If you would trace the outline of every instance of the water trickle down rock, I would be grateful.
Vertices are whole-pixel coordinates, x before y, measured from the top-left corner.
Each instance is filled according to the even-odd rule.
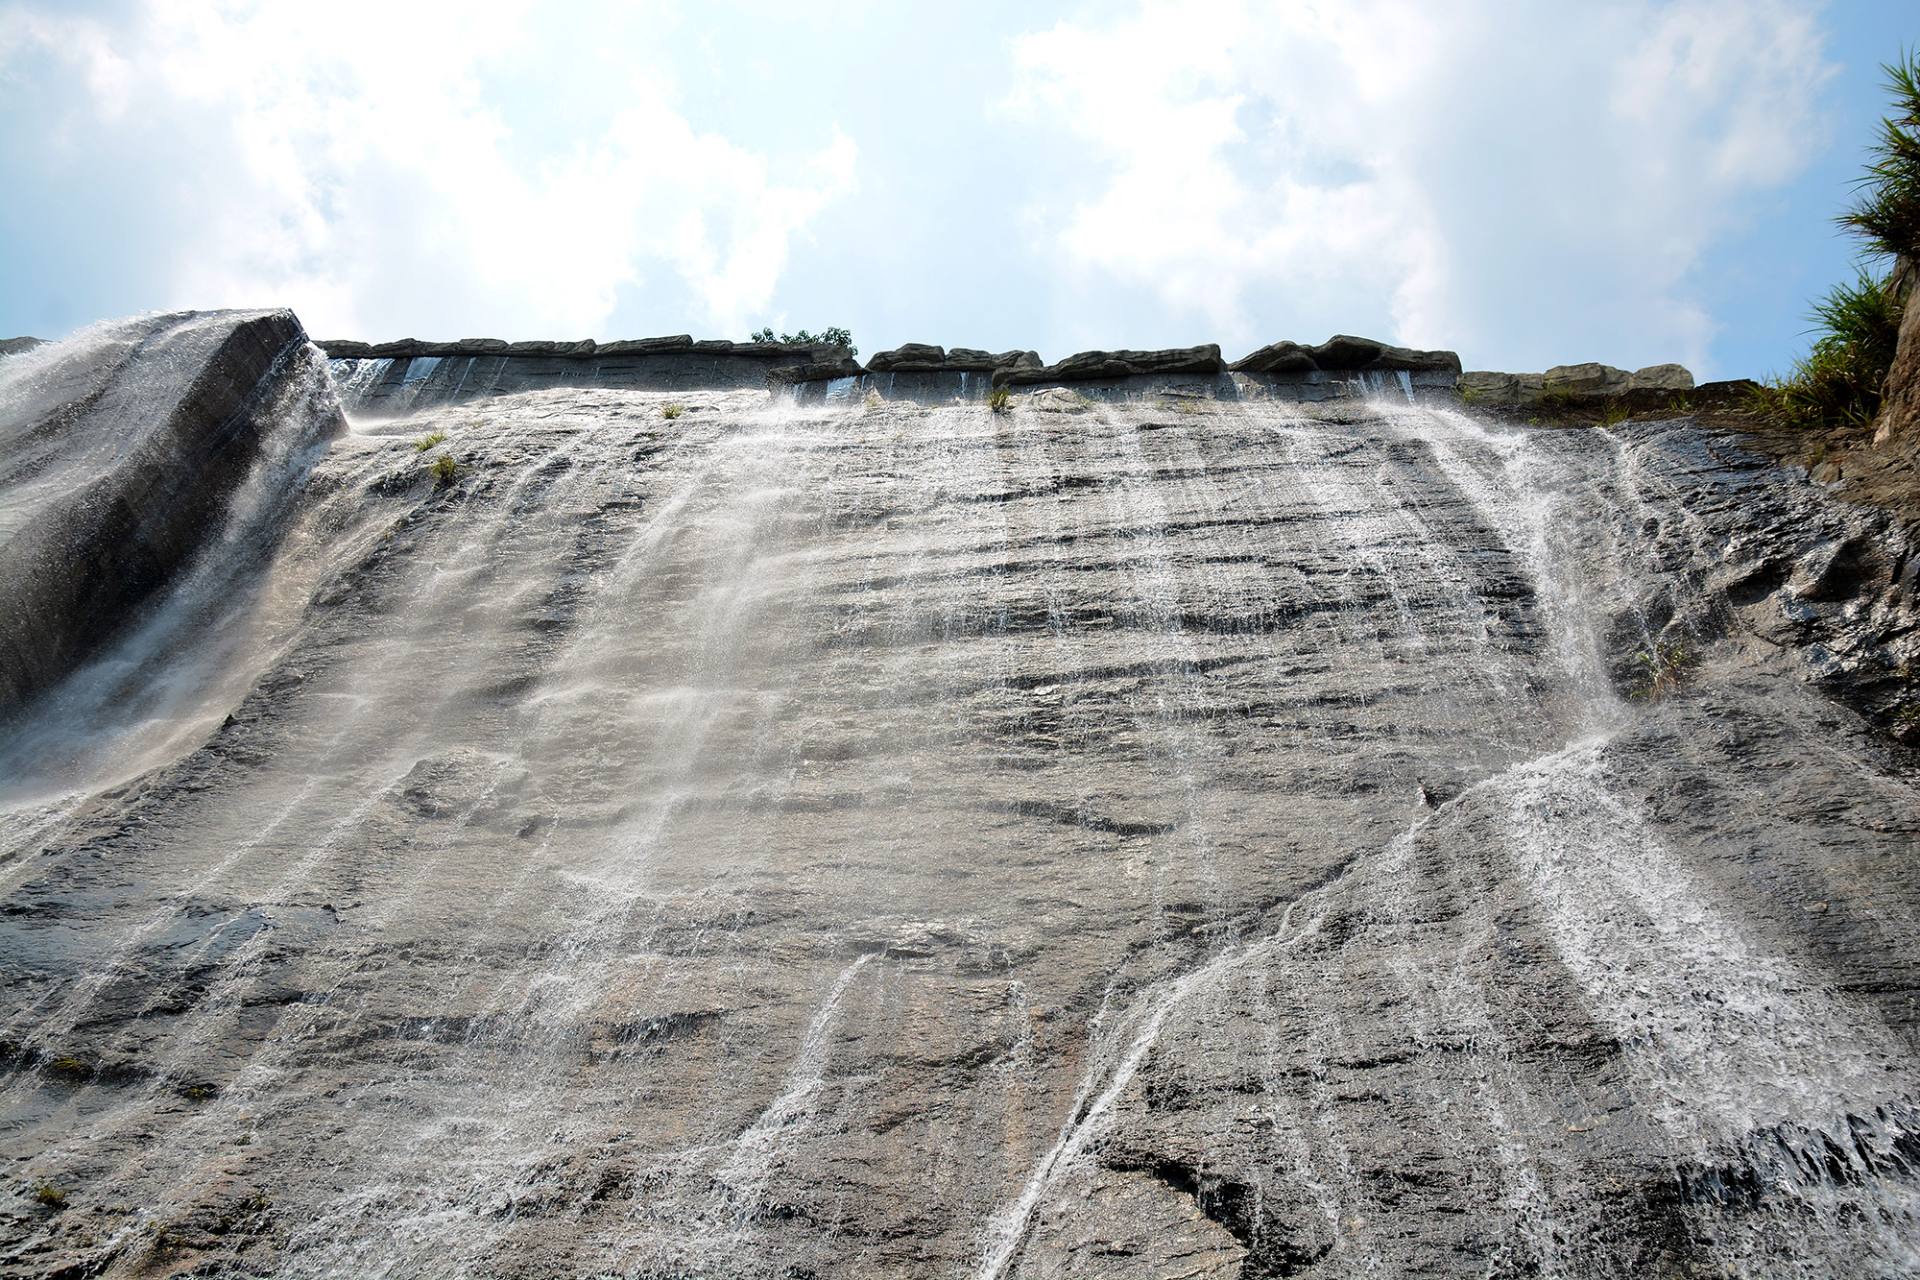
[[[96,327],[73,339],[11,356],[0,364],[0,721],[74,669],[220,536],[230,502],[282,431],[320,436],[344,426],[336,407],[318,423],[290,411],[284,396],[313,357],[298,321],[287,311],[168,314]]]
[[[1848,705],[1914,657],[1914,553],[1897,529],[1685,419],[1591,431],[1526,431],[1423,402],[1072,399],[1074,414],[968,404],[805,404],[759,391],[555,386],[338,437],[283,520],[251,608],[283,615],[218,718],[123,787],[66,786],[0,808],[0,1149],[22,1187],[57,1186],[66,1207],[0,1197],[0,1269],[12,1274],[981,1277],[1912,1274],[1914,1260],[1920,807],[1910,770]],[[443,430],[464,471],[451,487],[425,482],[414,439]]]

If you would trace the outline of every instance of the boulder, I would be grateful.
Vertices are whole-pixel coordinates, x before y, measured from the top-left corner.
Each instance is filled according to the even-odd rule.
[[[1230,368],[1236,372],[1275,374],[1301,374],[1311,372],[1318,368],[1311,349],[1301,344],[1290,341],[1280,341],[1261,348],[1233,363]]]
[[[1629,389],[1635,391],[1678,392],[1692,390],[1695,384],[1693,376],[1683,365],[1667,363],[1647,367],[1634,371],[1629,377]]]
[[[944,371],[950,368],[946,350],[935,344],[907,343],[898,348],[876,353],[868,359],[868,368],[875,372],[915,371]]]
[[[0,720],[8,717],[77,669],[201,556],[227,544],[229,506],[237,493],[275,492],[258,472],[265,465],[292,466],[301,443],[345,428],[322,358],[291,311],[148,314],[7,361],[0,368]]]
[[[362,341],[344,340],[316,340],[316,345],[320,347],[330,359],[351,359],[367,356],[370,351],[370,344]]]
[[[1345,335],[1337,335],[1309,350],[1317,368],[1328,371],[1360,371],[1371,367],[1386,349],[1386,344],[1372,340]]]
[[[1463,398],[1469,402],[1501,406],[1517,404],[1519,398],[1520,378],[1516,374],[1492,371],[1470,371],[1461,373],[1457,384]]]
[[[1217,344],[1189,348],[1142,351],[1126,350],[1080,352],[1055,364],[1037,367],[1021,364],[996,368],[993,379],[994,385],[1015,385],[1059,382],[1100,381],[1147,375],[1220,375],[1226,367]]]
[[[1593,362],[1551,367],[1542,374],[1547,392],[1564,396],[1568,395],[1585,398],[1616,395],[1626,392],[1631,385],[1631,375],[1620,369]]]

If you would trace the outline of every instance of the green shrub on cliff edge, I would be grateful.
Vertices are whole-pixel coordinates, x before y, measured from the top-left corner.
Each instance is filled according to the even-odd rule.
[[[850,358],[858,355],[858,349],[853,344],[850,331],[843,327],[828,327],[815,334],[803,329],[793,333],[776,335],[769,326],[749,335],[754,343],[778,342],[787,343],[815,343],[845,347]]]
[[[1779,424],[1804,430],[1869,424],[1879,410],[1883,386],[1893,360],[1905,296],[1912,280],[1862,269],[1855,283],[1837,285],[1810,313],[1816,337],[1810,352],[1787,376],[1761,388],[1755,402],[1759,411]],[[1920,259],[1920,50],[1883,67],[1893,110],[1884,120],[1854,206],[1836,219],[1842,227],[1862,239],[1871,258]]]

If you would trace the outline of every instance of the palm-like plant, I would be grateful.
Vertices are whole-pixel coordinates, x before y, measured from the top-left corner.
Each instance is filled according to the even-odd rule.
[[[1867,172],[1858,182],[1861,192],[1853,207],[1837,219],[1841,225],[1864,239],[1872,252],[1891,256],[1920,254],[1920,50],[1884,67],[1886,88],[1894,103],[1891,113],[1883,119]]]

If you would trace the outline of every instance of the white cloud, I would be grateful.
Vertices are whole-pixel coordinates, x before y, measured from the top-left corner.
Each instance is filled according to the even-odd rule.
[[[1486,0],[1438,6],[1381,0],[1209,5],[1149,0],[1115,21],[1065,23],[1015,41],[1013,113],[1039,126],[1064,129],[1085,148],[1096,176],[1079,197],[1045,206],[1045,229],[1078,270],[1155,293],[1170,309],[1197,317],[1229,343],[1318,335],[1258,332],[1276,313],[1342,324],[1372,309],[1404,343],[1458,346],[1473,361],[1521,364],[1593,357],[1628,363],[1680,358],[1702,367],[1713,328],[1689,278],[1754,192],[1789,181],[1818,139],[1817,101],[1829,68],[1813,17],[1785,0],[1626,0],[1608,5],[1544,6]],[[1550,337],[1528,314],[1554,316]]]
[[[592,334],[609,318],[622,286],[684,288],[698,317],[722,331],[736,331],[767,310],[795,238],[855,183],[856,147],[836,130],[814,154],[772,158],[695,127],[675,108],[670,77],[628,49],[562,73],[606,77],[607,118],[576,122],[565,139],[534,136],[517,121],[523,106],[487,81],[554,19],[528,0],[472,0],[443,4],[222,4],[169,0],[114,26],[44,8],[0,11],[0,73],[29,58],[63,62],[83,85],[47,135],[80,156],[112,139],[149,138],[169,149],[170,175],[140,216],[174,215],[166,305],[218,306],[293,301],[314,331],[385,336],[399,323],[427,336]],[[631,6],[568,12],[567,24],[634,23]]]

